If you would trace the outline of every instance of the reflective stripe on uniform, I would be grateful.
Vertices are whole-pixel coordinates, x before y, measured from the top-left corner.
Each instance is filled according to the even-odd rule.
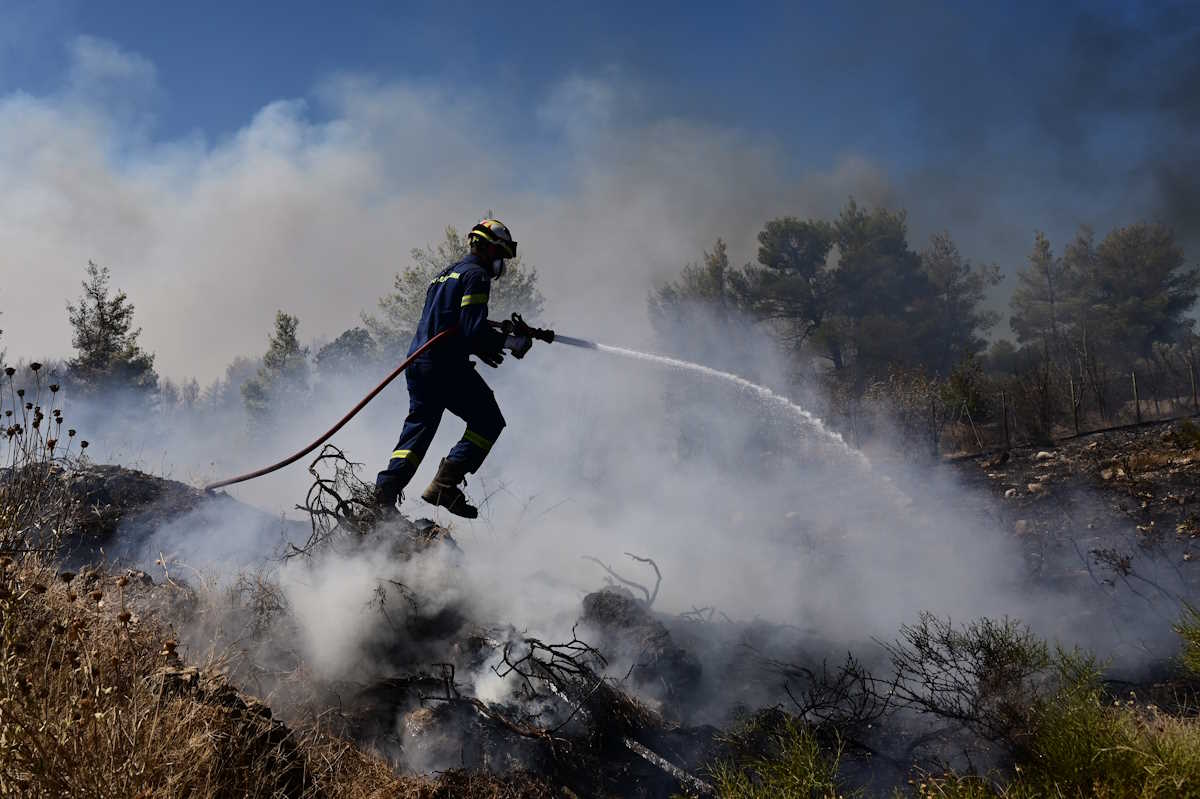
[[[463,439],[468,442],[486,451],[490,450],[493,442],[469,429],[464,432]]]
[[[489,296],[488,294],[470,294],[463,296],[460,307],[466,307],[477,304],[486,304]]]
[[[411,450],[404,449],[402,450],[396,450],[391,454],[391,459],[403,459],[407,458],[411,454]]]
[[[443,283],[451,279],[458,279],[461,275],[457,272],[453,272],[446,275],[435,277],[430,283]]]

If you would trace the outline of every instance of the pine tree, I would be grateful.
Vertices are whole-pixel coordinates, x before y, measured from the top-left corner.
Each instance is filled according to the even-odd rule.
[[[650,294],[648,301],[650,319],[655,331],[672,351],[684,357],[722,368],[735,370],[745,367],[747,360],[744,350],[746,324],[751,320],[742,313],[739,289],[744,280],[739,270],[731,268],[725,242],[718,238],[712,251],[703,253],[703,262],[686,264],[676,281],[668,283]]]
[[[1066,264],[1054,255],[1048,238],[1040,230],[1036,233],[1033,251],[1029,257],[1029,267],[1017,272],[1017,285],[1010,303],[1011,312],[1010,325],[1019,343],[1026,345],[1037,344],[1047,354],[1060,350],[1068,320],[1067,311],[1070,305],[1071,285]]]
[[[923,360],[933,373],[945,377],[950,375],[956,368],[981,354],[988,344],[980,335],[995,325],[999,318],[998,313],[981,310],[988,289],[1002,281],[998,266],[975,267],[963,257],[947,231],[932,235],[928,248],[921,253],[922,268],[932,287],[932,292],[925,302],[926,318],[925,328],[926,338]]]
[[[920,256],[908,246],[906,213],[877,208],[869,211],[851,199],[833,225],[835,243],[838,249],[838,265],[833,277],[831,317],[823,333],[830,351],[836,353],[835,366],[853,363],[854,375],[858,380],[882,376],[894,365],[919,366],[924,361],[925,318],[923,307],[933,293],[933,288],[922,268]]]
[[[76,355],[68,363],[68,378],[73,386],[89,394],[130,388],[135,394],[149,399],[157,389],[158,377],[153,367],[154,356],[141,350],[137,340],[142,330],[133,328],[134,307],[123,290],[110,296],[109,285],[110,273],[107,267],[101,268],[90,260],[86,269],[87,279],[82,282],[83,293],[77,305],[68,304],[69,317],[73,330],[72,340]]]
[[[292,400],[304,395],[308,389],[310,369],[308,361],[309,349],[300,345],[297,335],[299,319],[281,310],[276,313],[274,329],[268,340],[268,347],[256,376],[242,384],[241,392],[247,409],[253,416],[262,417],[268,413],[272,404],[285,405]]]
[[[314,358],[317,371],[323,379],[334,379],[373,364],[378,355],[378,349],[369,332],[360,326],[345,331],[330,343],[320,348]]]
[[[815,341],[819,350],[840,367],[839,353],[826,347],[827,341],[819,335],[830,313],[832,277],[826,263],[834,242],[834,232],[831,224],[818,220],[801,220],[794,217],[783,217],[767,222],[758,236],[757,266],[748,266],[732,278],[734,289],[744,306],[758,318],[767,321],[785,344],[796,350]]]
[[[1200,272],[1189,266],[1170,229],[1160,225],[1142,223],[1110,231],[1095,251],[1095,269],[1081,282],[1080,292],[1091,318],[1103,321],[1110,349],[1130,359],[1150,357],[1156,343],[1177,343],[1191,331],[1194,322],[1188,315],[1195,305],[1200,288]]]

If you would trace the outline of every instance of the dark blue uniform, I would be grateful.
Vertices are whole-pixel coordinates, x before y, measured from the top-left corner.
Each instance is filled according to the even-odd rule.
[[[377,487],[382,498],[394,501],[411,479],[433,439],[445,409],[464,420],[467,425],[465,433],[446,458],[462,464],[468,474],[477,470],[506,424],[492,392],[467,356],[499,353],[506,336],[486,323],[491,279],[474,254],[445,269],[435,277],[428,288],[423,312],[409,351],[409,356],[435,335],[457,324],[459,331],[430,348],[406,369],[410,406],[403,430],[386,469],[377,475]]]

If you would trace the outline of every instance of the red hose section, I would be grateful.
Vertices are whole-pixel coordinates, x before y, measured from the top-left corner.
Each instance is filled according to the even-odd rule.
[[[291,464],[310,453],[339,431],[343,427],[411,364],[414,360],[440,341],[456,332],[458,328],[456,324],[431,338],[403,362],[334,426],[309,446],[286,459],[273,465],[242,475],[206,485],[203,490],[208,491],[257,478],[281,469]]]

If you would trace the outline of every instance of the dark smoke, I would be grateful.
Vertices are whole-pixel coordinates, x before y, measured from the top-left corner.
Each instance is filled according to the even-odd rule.
[[[1200,139],[1200,6],[1193,3],[1146,9],[1136,18],[1083,12],[1075,22],[1063,57],[1063,72],[1047,81],[1038,104],[1040,125],[1055,146],[1061,173],[1083,191],[1102,181],[1119,190],[1121,186],[1147,191],[1150,217],[1174,227],[1183,240],[1194,244],[1200,236]],[[1125,126],[1132,122],[1145,124],[1145,134],[1124,139]],[[1120,141],[1100,152],[1100,136],[1121,137]]]

